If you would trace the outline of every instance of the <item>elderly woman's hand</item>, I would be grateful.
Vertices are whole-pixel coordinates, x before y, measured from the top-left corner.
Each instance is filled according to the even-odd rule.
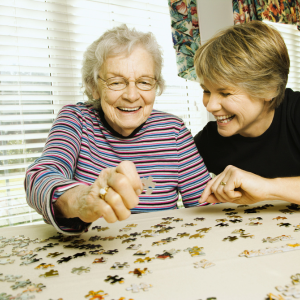
[[[112,223],[118,220],[126,220],[131,214],[130,209],[135,207],[139,202],[139,196],[142,192],[143,186],[134,164],[128,161],[122,161],[117,167],[104,169],[95,181],[91,186],[86,186],[80,185],[66,192],[58,199],[56,209],[65,217],[69,218],[74,217],[78,217],[83,221],[89,223],[94,221],[101,217],[103,217],[107,222]],[[103,201],[100,196],[100,189],[108,188]]]
[[[245,171],[233,166],[227,166],[224,171],[210,181],[208,183],[200,199],[199,203],[207,202],[211,203],[230,202],[240,204],[252,204],[260,201],[267,200],[271,186],[271,180],[259,176],[249,172]]]

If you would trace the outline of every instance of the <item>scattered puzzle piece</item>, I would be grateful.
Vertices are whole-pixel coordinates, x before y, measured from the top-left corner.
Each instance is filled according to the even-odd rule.
[[[93,261],[94,265],[96,263],[106,263],[107,261],[107,259],[102,257],[101,258],[97,258]]]
[[[79,275],[83,272],[87,273],[90,272],[90,267],[84,267],[82,266],[78,268],[73,268],[71,272],[75,274],[75,272],[78,276]]]
[[[196,265],[193,267],[197,268],[201,267],[205,269],[210,267],[215,266],[215,264],[206,260],[207,259],[204,259],[199,262],[193,263]]]
[[[116,284],[114,283],[119,282],[120,284],[124,283],[124,278],[122,277],[117,276],[119,275],[113,275],[115,276],[108,275],[106,279],[103,281],[110,282],[112,284]]]
[[[111,268],[112,269],[124,269],[126,266],[128,269],[129,265],[128,262],[125,262],[121,264],[120,262],[117,262],[113,264]]]
[[[137,275],[138,278],[142,277],[142,275],[145,275],[147,273],[151,273],[150,269],[149,271],[148,268],[144,268],[142,271],[140,268],[136,268],[132,271],[129,271],[129,274],[132,274]]]
[[[39,275],[39,277],[47,277],[58,276],[59,274],[57,270],[53,270],[53,269],[43,274]]]

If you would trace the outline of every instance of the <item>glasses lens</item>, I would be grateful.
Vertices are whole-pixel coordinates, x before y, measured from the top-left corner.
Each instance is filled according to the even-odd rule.
[[[113,77],[115,78],[111,78],[106,81],[108,87],[113,90],[121,90],[125,88],[126,88],[126,82],[124,78],[120,77]]]
[[[150,90],[155,86],[156,82],[156,80],[152,78],[148,77],[143,77],[139,78],[136,82],[136,85],[139,89],[144,90]]]

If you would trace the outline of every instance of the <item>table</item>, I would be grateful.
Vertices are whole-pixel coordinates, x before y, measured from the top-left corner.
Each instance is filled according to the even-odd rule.
[[[35,252],[40,261],[31,264],[19,266],[25,260],[18,256],[8,257],[15,260],[12,264],[0,265],[0,279],[7,275],[24,275],[19,280],[29,279],[34,284],[43,283],[46,287],[40,293],[30,292],[37,299],[92,299],[92,296],[85,297],[89,292],[102,290],[107,294],[101,299],[134,299],[195,300],[215,297],[219,300],[253,300],[266,299],[268,293],[281,294],[274,287],[292,284],[291,276],[300,273],[300,251],[294,247],[295,251],[249,258],[238,256],[245,250],[255,250],[300,243],[300,231],[294,231],[300,220],[300,212],[295,210],[283,212],[290,203],[279,201],[263,202],[245,207],[229,204],[210,205],[210,206],[134,215],[125,221],[109,224],[102,219],[97,220],[92,226],[110,227],[102,232],[95,229],[82,234],[77,240],[85,239],[84,244],[101,244],[104,250],[116,249],[120,252],[113,255],[102,254],[93,256],[88,249],[64,248],[72,242],[60,242],[52,248]],[[59,241],[54,239],[34,244],[33,239],[44,239],[57,235],[53,227],[45,224],[0,229],[0,236],[10,239],[14,236],[24,235],[32,240],[26,248],[30,250]],[[160,230],[152,226],[169,221],[161,219],[170,217],[170,224],[162,224],[174,228],[153,237],[144,237],[147,233],[143,230]],[[137,259],[146,257],[133,255],[138,250],[127,250],[130,244],[142,244],[139,250],[144,251],[149,250],[148,257],[153,258],[150,262],[134,263]],[[27,288],[12,289],[11,287],[15,282],[0,281],[0,292],[15,295],[22,292]],[[261,241],[268,237],[274,238],[283,235],[291,235],[295,240],[272,243]],[[125,289],[134,284],[138,285],[142,283],[153,285],[146,291],[141,290],[137,293]],[[172,258],[160,259],[155,256],[171,249],[180,250]],[[124,277],[124,283],[111,284],[104,281],[108,275]],[[184,249],[201,246],[205,255],[193,256]],[[139,278],[130,272],[136,268],[147,269],[153,271]],[[196,267],[195,263],[204,259],[216,264],[209,268]],[[243,238],[231,232],[241,228],[254,237]],[[127,237],[119,238],[124,234],[136,233],[142,233],[136,236],[136,241],[123,242]],[[77,267],[90,267],[90,272],[78,274],[70,272]],[[168,237],[177,239],[169,243],[153,246],[152,244]],[[59,275],[50,277],[38,277],[52,269],[58,271]],[[122,269],[110,269],[117,262],[122,263],[127,262],[129,266]],[[232,208],[241,218],[228,216],[225,208]],[[0,255],[12,253],[13,245],[6,245]],[[200,233],[195,230],[212,227],[207,233],[200,232],[203,238],[190,236]],[[46,269],[34,269],[42,263],[55,265]],[[108,258],[106,263],[93,263],[95,259],[101,257]],[[70,261],[59,264],[57,260],[69,256],[73,257]],[[256,213],[244,213],[245,209],[260,207]],[[63,252],[63,254],[53,258],[46,256],[55,252]],[[216,226],[224,217],[228,226]],[[235,241],[222,240],[229,236],[239,237]],[[73,258],[74,254],[86,252],[86,256]],[[188,233],[189,236],[178,237],[177,233]],[[289,227],[279,226],[280,223],[291,223]],[[228,220],[240,219],[243,221],[234,223]],[[258,222],[262,225],[246,225],[252,222]],[[102,239],[90,242],[91,237]],[[262,220],[248,220],[260,216]],[[119,231],[125,228],[132,228],[128,231]],[[135,223],[137,227],[126,227]],[[287,219],[273,219],[279,216]],[[269,203],[275,206],[264,206]],[[203,221],[194,218],[205,218]],[[110,236],[112,240],[104,239]],[[176,222],[178,218],[184,220]],[[300,286],[295,285],[300,291]]]

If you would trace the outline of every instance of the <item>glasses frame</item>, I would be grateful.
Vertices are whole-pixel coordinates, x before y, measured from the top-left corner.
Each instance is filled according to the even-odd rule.
[[[120,76],[112,77],[111,77],[106,80],[102,79],[98,74],[97,78],[103,81],[110,90],[116,91],[120,91],[126,89],[129,84],[129,81],[125,78]],[[149,91],[153,90],[153,89],[156,85],[158,82],[158,80],[154,78],[147,76],[142,76],[138,78],[135,82],[135,86],[140,90],[145,91]],[[123,89],[117,90],[113,89],[107,84],[107,80],[111,79],[113,78],[123,78],[126,84],[126,85]],[[141,78],[150,78],[154,80],[155,80],[155,82],[154,86],[150,89],[149,90],[141,89],[136,85],[137,81]]]

